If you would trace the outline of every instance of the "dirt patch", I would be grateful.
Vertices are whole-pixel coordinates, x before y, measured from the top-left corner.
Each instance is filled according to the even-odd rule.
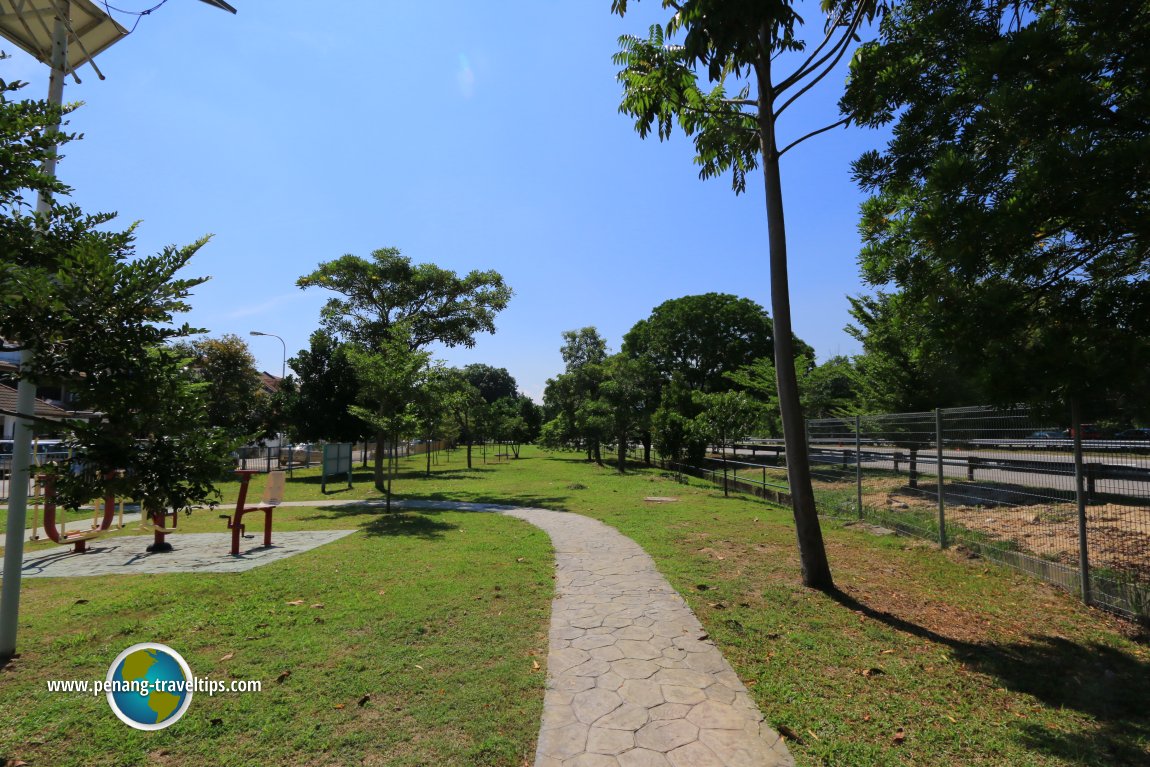
[[[1011,541],[1020,550],[1042,558],[1073,565],[1077,563],[1079,546],[1077,508],[1074,503],[1040,503],[1016,506],[1000,500],[978,505],[946,505],[947,522],[982,534],[995,541]],[[1150,580],[1150,508],[1107,503],[1087,506],[1087,538],[1092,566],[1132,573],[1142,580]],[[893,511],[932,511],[938,508],[935,498],[923,496],[904,486],[896,489],[864,494],[864,503]]]

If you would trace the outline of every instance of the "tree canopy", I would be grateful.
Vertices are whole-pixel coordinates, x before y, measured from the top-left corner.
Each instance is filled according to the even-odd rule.
[[[663,381],[668,381],[677,373],[686,385],[708,392],[730,389],[730,382],[724,375],[765,357],[774,357],[774,325],[765,310],[753,300],[723,293],[708,293],[669,300],[655,307],[648,318],[640,321],[624,336],[623,352],[630,356],[644,359]],[[812,348],[797,338],[794,343],[796,353],[813,356]]]
[[[473,346],[478,333],[495,333],[495,315],[506,307],[513,293],[497,272],[473,270],[463,277],[433,264],[414,264],[395,247],[374,250],[370,260],[352,255],[345,255],[333,261],[321,263],[317,269],[296,282],[300,288],[318,286],[342,295],[328,300],[321,312],[323,326],[338,337],[370,347],[387,338],[389,329],[396,324],[405,324],[412,349],[422,348],[435,341],[448,346]]]
[[[463,369],[463,374],[467,381],[477,388],[485,401],[490,404],[504,398],[515,399],[518,395],[518,386],[513,376],[504,368],[498,368],[482,363],[467,364]]]
[[[178,342],[173,348],[176,354],[189,359],[193,376],[206,385],[207,418],[211,425],[220,427],[237,436],[250,437],[262,431],[261,418],[265,410],[262,401],[266,396],[260,389],[260,379],[254,358],[244,340],[235,334],[225,334],[217,338],[210,337]]]
[[[67,383],[79,408],[99,414],[95,419],[69,421],[67,441],[77,461],[74,466],[58,467],[57,493],[64,506],[76,506],[108,491],[138,499],[148,514],[214,501],[214,484],[226,472],[231,441],[223,431],[209,427],[203,385],[195,383],[168,343],[192,333],[191,327],[174,322],[176,315],[187,310],[191,290],[207,279],[177,277],[207,238],[185,247],[169,247],[152,256],[137,256],[133,228],[120,231],[98,227],[112,220],[111,214],[86,215],[73,205],[61,205],[52,198],[45,214],[32,213],[21,188],[61,195],[69,190],[37,169],[53,150],[54,142],[73,138],[50,129],[61,112],[40,101],[12,101],[8,96],[21,86],[0,83],[0,237],[5,252],[0,267],[0,334],[9,348],[32,351],[32,362],[18,374],[33,383]]]
[[[363,421],[350,413],[348,407],[358,401],[360,390],[360,384],[354,367],[348,358],[347,346],[325,330],[317,330],[309,337],[309,348],[300,350],[288,363],[299,377],[298,392],[289,405],[289,421],[294,438],[304,441],[354,442],[366,437],[371,431]]]
[[[865,281],[899,291],[898,303],[884,306],[920,331],[918,346],[944,350],[987,396],[1001,401],[1099,398],[1133,390],[1146,391],[1150,357],[1150,88],[1150,55],[1150,5],[1122,0],[1028,0],[1012,3],[977,0],[904,0],[882,21],[880,39],[861,48],[854,62],[842,108],[865,126],[893,125],[892,137],[882,150],[865,153],[853,166],[857,181],[873,196],[863,204],[861,230],[866,242],[860,258]]]

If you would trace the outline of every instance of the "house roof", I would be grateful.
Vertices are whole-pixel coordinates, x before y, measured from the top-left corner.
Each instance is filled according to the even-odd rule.
[[[282,379],[264,371],[259,373],[260,383],[262,390],[269,394],[274,394],[279,391],[280,385]]]
[[[36,416],[53,419],[57,418],[62,419],[70,416],[69,412],[37,398],[35,401],[34,414]],[[17,389],[0,383],[0,410],[15,412],[17,408]]]

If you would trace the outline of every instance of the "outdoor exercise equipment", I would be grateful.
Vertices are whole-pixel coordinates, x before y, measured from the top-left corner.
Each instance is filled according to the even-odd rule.
[[[164,539],[166,535],[177,532],[178,520],[178,510],[173,510],[162,509],[157,511],[152,511],[150,517],[148,512],[142,512],[139,530],[145,533],[154,533],[154,542],[145,548],[148,553],[167,553],[173,550],[173,546]],[[168,514],[172,515],[172,524],[170,528],[166,526]]]
[[[69,533],[62,527],[57,529],[56,520],[56,508],[55,475],[48,474],[37,477],[43,486],[44,509],[44,530],[50,540],[61,545],[74,545],[74,553],[85,553],[87,549],[87,541],[100,537],[110,529],[115,512],[115,497],[109,492],[103,502],[103,516],[97,527],[94,521],[93,528]]]
[[[253,470],[235,470],[240,477],[240,487],[234,516],[222,515],[232,533],[231,548],[230,555],[239,556],[240,536],[246,531],[242,522],[243,514],[260,511],[265,514],[263,547],[271,546],[271,534],[272,516],[275,508],[282,503],[285,487],[285,471],[269,471],[260,503],[251,506],[245,505],[251,475],[259,472]]]

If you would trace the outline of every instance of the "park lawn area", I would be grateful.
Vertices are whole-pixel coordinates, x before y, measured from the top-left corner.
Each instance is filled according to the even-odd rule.
[[[193,576],[26,581],[21,659],[0,673],[0,699],[29,712],[18,729],[0,717],[0,744],[36,744],[30,764],[169,764],[252,763],[351,764],[529,764],[538,725],[541,676],[530,663],[544,654],[551,556],[542,533],[494,515],[286,507],[276,511],[276,529],[362,528],[363,532],[300,556],[237,576],[199,575],[178,604],[169,595]],[[977,559],[904,538],[878,537],[827,519],[823,529],[839,592],[830,596],[800,586],[791,512],[746,497],[725,497],[714,485],[632,465],[625,476],[574,455],[525,448],[519,461],[438,464],[426,478],[420,456],[404,463],[393,490],[400,498],[500,503],[571,511],[599,518],[639,542],[689,603],[749,689],[769,723],[784,733],[799,765],[1146,765],[1150,760],[1150,650],[1136,628],[1047,585]],[[104,704],[44,693],[47,678],[101,678],[114,655],[134,641],[166,641],[184,653],[194,670],[265,680],[263,694],[197,700],[178,725],[150,736],[119,725]],[[181,519],[181,529],[221,531],[217,513],[201,510]],[[59,733],[87,733],[99,722],[97,736],[59,756]],[[508,585],[515,574],[531,606],[512,612]],[[289,498],[314,486],[298,472],[289,483]],[[287,605],[297,599],[326,604],[321,610]],[[373,698],[361,709],[354,703],[367,691]],[[674,497],[674,503],[648,502],[646,497]],[[404,700],[391,712],[380,700]]]
[[[553,586],[553,556],[546,533],[518,520],[493,514],[441,511],[385,514],[376,510],[285,507],[276,511],[275,530],[357,529],[358,533],[296,556],[241,573],[192,573],[23,580],[18,658],[0,670],[0,764],[53,765],[493,765],[517,767],[533,757],[542,707],[546,637]],[[262,681],[261,693],[198,694],[183,718],[168,729],[151,733],[131,729],[117,719],[102,696],[46,692],[47,680],[103,680],[114,657],[134,642],[166,643],[182,654],[197,677]],[[200,509],[181,519],[180,529],[186,532],[226,531],[215,513]]]
[[[875,536],[824,518],[828,554],[840,592],[828,595],[802,587],[791,512],[745,497],[726,497],[714,486],[692,478],[684,484],[660,470],[631,467],[627,476],[586,462],[577,454],[526,449],[518,462],[479,464],[469,473],[454,468],[423,479],[413,470],[395,483],[401,497],[499,502],[572,511],[599,518],[640,543],[689,604],[752,693],[768,722],[784,733],[799,765],[1150,765],[1150,651],[1144,630],[1080,603],[1070,594],[959,551],[943,551],[914,539]],[[675,497],[672,503],[647,502],[645,497]]]

